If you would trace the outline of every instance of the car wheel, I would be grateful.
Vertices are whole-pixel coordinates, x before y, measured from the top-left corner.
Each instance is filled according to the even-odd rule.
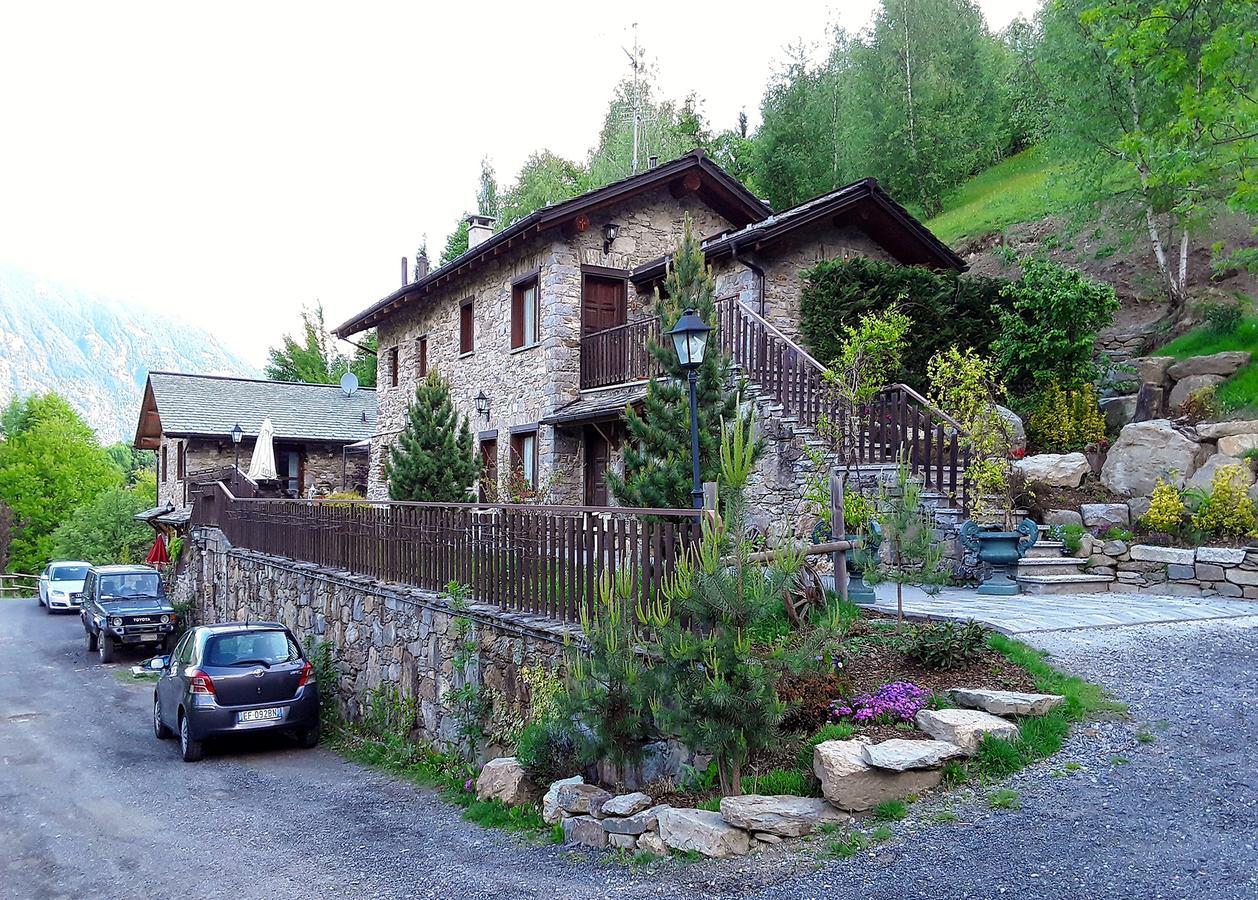
[[[115,644],[112,638],[103,634],[98,636],[98,646],[100,659],[101,663],[113,663],[115,656]]]
[[[307,728],[297,731],[297,737],[299,746],[305,749],[311,749],[317,746],[320,740],[320,727],[318,721],[315,724]]]
[[[194,762],[200,760],[203,754],[203,746],[201,741],[197,741],[190,738],[188,720],[186,715],[181,715],[179,721],[179,734],[182,759],[186,762]]]
[[[173,733],[167,726],[162,723],[160,713],[160,702],[155,694],[153,708],[153,721],[155,737],[159,740],[166,740],[173,737]]]
[[[98,640],[96,635],[88,628],[85,632],[85,636],[86,648],[89,653],[98,651]]]

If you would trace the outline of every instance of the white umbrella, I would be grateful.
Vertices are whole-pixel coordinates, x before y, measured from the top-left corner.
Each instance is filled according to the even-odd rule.
[[[276,480],[277,476],[273,445],[273,426],[268,416],[263,421],[253,451],[247,477],[254,482],[262,480]]]

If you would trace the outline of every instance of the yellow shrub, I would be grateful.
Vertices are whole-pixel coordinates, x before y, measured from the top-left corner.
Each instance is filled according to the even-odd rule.
[[[1193,518],[1193,524],[1201,530],[1212,534],[1228,536],[1240,536],[1254,533],[1256,526],[1254,504],[1249,497],[1243,467],[1234,464],[1219,467],[1213,475],[1209,497],[1201,506]]]
[[[1180,491],[1173,485],[1159,479],[1152,494],[1150,508],[1142,518],[1143,524],[1154,532],[1173,533],[1183,524],[1187,511]]]
[[[1105,419],[1099,408],[1095,388],[1090,384],[1084,384],[1074,390],[1067,390],[1054,381],[1040,395],[1027,421],[1027,430],[1031,445],[1039,451],[1060,453],[1077,451],[1105,439]]]

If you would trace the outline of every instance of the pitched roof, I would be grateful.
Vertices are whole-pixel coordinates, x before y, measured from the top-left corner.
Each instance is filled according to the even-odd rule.
[[[874,178],[865,178],[750,224],[739,230],[718,235],[703,241],[703,248],[709,260],[764,246],[801,228],[820,222],[848,220],[867,233],[900,262],[907,265],[926,265],[963,271],[968,265],[923,224],[887,194]],[[635,268],[631,276],[635,283],[651,282],[664,275],[667,258],[663,256]]]
[[[590,213],[664,186],[695,192],[731,222],[745,224],[760,220],[772,210],[698,149],[681,157],[567,200],[541,208],[526,216],[413,283],[405,285],[332,330],[335,335],[345,338],[371,327],[406,303],[414,302],[444,284],[468,274],[491,259],[545,230],[572,225],[578,215]]]
[[[136,447],[155,448],[162,434],[226,437],[238,423],[248,438],[256,437],[264,418],[271,418],[275,439],[350,443],[370,438],[376,427],[376,395],[373,389],[360,389],[347,398],[339,386],[177,373],[149,372],[135,441]]]

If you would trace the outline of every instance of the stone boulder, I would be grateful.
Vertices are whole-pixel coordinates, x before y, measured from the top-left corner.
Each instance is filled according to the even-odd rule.
[[[603,827],[610,833],[617,833],[637,835],[657,830],[659,816],[663,811],[672,808],[667,804],[658,804],[625,817],[609,817],[603,819]]]
[[[747,832],[728,824],[718,812],[695,809],[668,808],[659,815],[659,836],[668,848],[683,851],[694,851],[711,858],[721,858],[744,855],[749,851],[750,837]]]
[[[984,735],[990,734],[998,738],[1012,740],[1018,736],[1018,727],[1013,723],[982,711],[962,709],[944,709],[940,710],[920,710],[915,717],[917,727],[939,740],[955,744],[968,754],[975,752]]]
[[[764,832],[785,837],[798,837],[810,833],[822,823],[850,823],[851,817],[839,811],[827,801],[817,798],[782,795],[743,795],[721,798],[720,815],[729,824],[749,831]]]
[[[542,799],[542,818],[548,824],[554,824],[563,818],[564,813],[558,804],[558,795],[560,788],[571,785],[581,784],[585,782],[582,776],[578,775],[552,782]]]
[[[1181,380],[1177,381],[1169,396],[1168,401],[1169,408],[1173,411],[1179,411],[1188,399],[1202,390],[1215,386],[1225,380],[1223,376],[1211,374],[1188,375]]]
[[[1170,479],[1174,477],[1179,485],[1194,472],[1206,454],[1197,442],[1177,429],[1167,419],[1156,419],[1151,421],[1133,423],[1124,427],[1108,453],[1101,472],[1101,481],[1107,488],[1122,495],[1137,496],[1150,496],[1158,479]]]
[[[1218,453],[1236,457],[1241,457],[1246,451],[1258,448],[1258,433],[1243,433],[1239,434],[1229,435],[1218,438]]]
[[[952,758],[963,755],[963,751],[959,747],[943,741],[931,740],[889,739],[872,745],[866,744],[862,750],[862,758],[868,764],[876,768],[901,772],[912,769],[927,769],[935,767]]]
[[[999,716],[1013,715],[1028,716],[1044,715],[1065,702],[1065,698],[1059,695],[967,688],[956,688],[949,692],[953,700],[961,706],[979,710]]]
[[[644,833],[637,838],[637,850],[650,853],[656,856],[664,856],[668,855],[668,847],[663,841],[657,833],[652,831]]]
[[[1224,351],[1218,353],[1188,358],[1168,366],[1167,375],[1178,382],[1190,377],[1210,375],[1222,378],[1230,377],[1250,362],[1250,353],[1245,351]]]
[[[1049,525],[1057,525],[1061,526],[1070,525],[1077,525],[1082,526],[1082,518],[1080,514],[1077,510],[1065,509],[1050,509],[1045,514],[1045,519],[1044,524]]]
[[[1114,527],[1125,528],[1130,524],[1129,509],[1126,502],[1119,503],[1106,503],[1082,504],[1080,508],[1083,525],[1088,528],[1098,529],[1102,532]]]
[[[887,800],[898,799],[930,789],[938,784],[941,776],[938,769],[912,770],[897,772],[878,770],[865,761],[863,751],[867,742],[858,740],[821,742],[814,749],[813,767],[826,799],[839,808],[850,811],[865,811]]]
[[[515,806],[535,803],[541,793],[524,769],[514,757],[502,757],[488,761],[482,769],[476,784],[477,799],[482,800],[496,799],[510,806]]]
[[[1175,363],[1175,358],[1168,356],[1134,357],[1130,362],[1136,368],[1141,382],[1161,386],[1167,379],[1167,372],[1170,366]]]
[[[612,795],[598,786],[582,783],[560,786],[556,796],[556,803],[563,812],[569,815],[577,815],[588,814],[601,817],[601,811],[604,803],[610,799]]]
[[[1200,423],[1195,427],[1201,440],[1216,441],[1224,437],[1239,435],[1258,434],[1258,420],[1244,420],[1242,421],[1227,421],[1208,423]]]
[[[999,414],[1010,426],[1011,444],[1011,451],[1025,450],[1027,444],[1025,428],[1021,418],[1011,410],[1003,406],[997,405],[996,409]]]
[[[1116,432],[1135,419],[1137,404],[1137,394],[1131,394],[1112,397],[1103,398],[1098,401],[1099,408],[1105,418],[1107,431]]]
[[[608,844],[608,834],[604,830],[600,821],[592,816],[586,815],[566,817],[562,822],[565,843],[579,844],[599,849],[606,848]]]
[[[652,799],[649,795],[639,792],[635,792],[614,797],[606,801],[602,806],[602,812],[603,816],[618,817],[629,816],[646,809],[652,805]]]
[[[1074,488],[1079,486],[1083,480],[1092,470],[1084,453],[1075,452],[1066,454],[1039,454],[1028,456],[1014,462],[1014,469],[1020,473],[1029,484],[1040,484],[1052,487]]]
[[[1217,453],[1207,459],[1188,481],[1189,486],[1209,490],[1215,473],[1220,468],[1227,466],[1239,466],[1243,483],[1247,487],[1255,483],[1255,476],[1248,464],[1237,458],[1223,453]]]

